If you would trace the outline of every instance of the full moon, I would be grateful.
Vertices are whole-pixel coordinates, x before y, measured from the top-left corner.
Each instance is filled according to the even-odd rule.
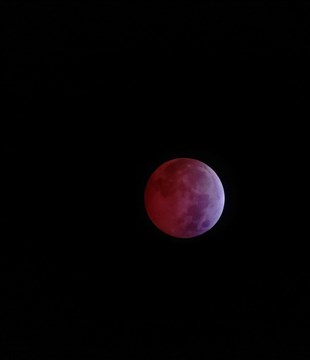
[[[196,237],[210,230],[218,221],[223,211],[225,198],[224,190],[220,179],[213,169],[206,164],[198,160],[189,158],[178,158],[168,161],[159,166],[151,175],[146,185],[144,195],[144,201],[147,214],[154,225],[164,233],[177,238],[191,238]]]

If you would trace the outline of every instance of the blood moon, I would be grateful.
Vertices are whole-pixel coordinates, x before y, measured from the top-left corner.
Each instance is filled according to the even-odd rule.
[[[198,160],[189,158],[177,158],[168,161],[159,166],[151,175],[145,187],[144,200],[146,210],[149,217],[156,227],[165,233],[173,237],[180,238],[190,238],[198,236],[210,230],[218,221],[223,211],[225,198],[223,186],[220,179],[213,169],[204,163]]]

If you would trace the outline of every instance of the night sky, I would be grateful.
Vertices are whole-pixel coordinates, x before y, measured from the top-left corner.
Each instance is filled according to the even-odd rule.
[[[170,360],[231,359],[282,359],[286,354],[292,359],[310,359],[310,269],[308,252],[309,152],[309,134],[306,129],[309,117],[307,68],[309,64],[309,26],[310,6],[303,2],[293,8],[286,2],[233,2],[172,1],[128,4],[119,1],[82,3],[44,2],[1,3],[0,10],[2,67],[0,84],[2,94],[1,121],[10,128],[1,130],[0,273],[1,279],[0,346],[3,360],[38,359]],[[175,157],[191,157],[205,162],[217,172],[225,188],[226,202],[221,219],[209,232],[190,241],[177,241],[160,232],[148,219],[143,204],[144,187],[149,176],[162,163]]]

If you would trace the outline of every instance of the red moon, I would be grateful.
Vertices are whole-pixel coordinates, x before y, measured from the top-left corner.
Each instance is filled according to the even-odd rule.
[[[151,175],[145,187],[144,200],[146,211],[150,219],[156,227],[166,234],[178,238],[191,238],[196,237],[210,230],[218,221],[223,211],[225,198],[224,191],[221,181],[215,171],[207,165],[199,160],[188,158],[178,158],[168,161],[159,166]]]

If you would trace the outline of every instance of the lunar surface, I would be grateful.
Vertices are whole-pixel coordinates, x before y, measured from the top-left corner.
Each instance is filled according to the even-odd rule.
[[[164,163],[155,170],[151,175],[146,185],[144,194],[145,208],[150,219],[156,227],[166,234],[178,238],[190,238],[198,236],[210,230],[218,221],[223,211],[225,198],[223,186],[218,176],[213,169],[199,160],[187,158],[177,158]]]

